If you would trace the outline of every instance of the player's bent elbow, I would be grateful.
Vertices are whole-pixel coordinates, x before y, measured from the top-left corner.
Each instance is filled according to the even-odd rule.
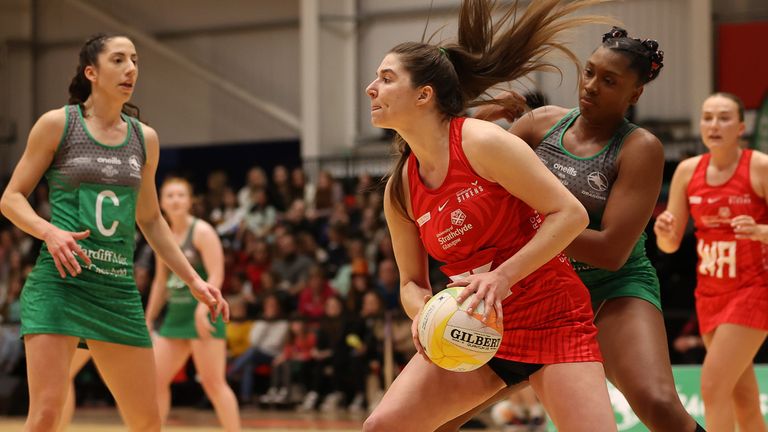
[[[585,208],[581,203],[577,201],[575,205],[571,206],[569,209],[570,218],[571,222],[571,226],[580,228],[579,233],[588,227],[589,221],[589,216]]]
[[[6,190],[7,191],[1,195],[3,196],[0,196],[0,213],[7,218],[10,219],[9,216],[10,209],[12,208],[11,200],[8,195],[8,191]]]

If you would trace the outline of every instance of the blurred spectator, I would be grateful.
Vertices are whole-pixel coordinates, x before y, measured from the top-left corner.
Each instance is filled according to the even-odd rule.
[[[290,183],[292,200],[303,200],[306,204],[308,208],[314,208],[315,188],[313,184],[307,182],[306,175],[302,167],[296,167],[291,172],[291,176]]]
[[[351,238],[345,242],[346,260],[339,268],[332,280],[331,284],[338,294],[345,298],[350,289],[351,277],[354,272],[368,274],[368,263],[365,257],[364,248],[364,244],[362,240],[358,238]]]
[[[316,263],[320,264],[325,268],[327,268],[327,262],[329,258],[327,251],[319,245],[315,237],[311,233],[304,231],[297,233],[297,249],[300,254],[310,257]]]
[[[353,412],[362,412],[367,405],[366,396],[366,388],[368,381],[368,376],[372,373],[376,373],[376,381],[380,383],[378,378],[383,362],[383,354],[384,318],[382,300],[375,291],[366,291],[362,299],[362,307],[358,314],[350,314],[353,318],[345,337],[345,341],[349,349],[350,359],[346,393],[347,398],[351,401],[347,409]],[[379,385],[379,389],[384,388]]]
[[[356,315],[359,314],[362,308],[363,298],[366,293],[370,291],[374,291],[372,282],[367,270],[367,266],[365,262],[357,259],[350,278],[350,289],[346,297],[347,310],[351,313]]]
[[[219,208],[223,207],[223,196],[228,184],[228,177],[226,171],[222,170],[215,170],[210,172],[207,179],[207,189],[204,200],[203,205],[204,210]],[[200,217],[206,220],[209,215],[209,211],[205,211]]]
[[[374,284],[376,290],[382,299],[386,310],[400,310],[400,288],[399,277],[395,262],[391,259],[385,259],[379,263],[376,280]]]
[[[215,208],[210,212],[210,221],[222,239],[227,244],[224,246],[230,246],[240,227],[246,212],[247,208],[238,207],[237,198],[234,192],[230,187],[225,187],[221,207]]]
[[[265,189],[258,189],[252,192],[251,199],[252,203],[245,214],[243,220],[244,228],[260,238],[266,238],[271,232],[277,221],[277,212],[275,208],[267,202],[267,194]]]
[[[260,191],[267,191],[268,185],[267,175],[263,169],[259,167],[253,167],[247,172],[245,185],[237,192],[237,200],[239,207],[246,209],[250,208],[255,202],[254,197],[255,192]]]
[[[380,262],[386,259],[394,260],[394,252],[392,248],[392,243],[390,234],[388,232],[384,232],[381,236],[378,237],[378,243],[370,244],[367,253],[370,262]]]
[[[253,390],[254,366],[262,364],[271,364],[273,360],[282,350],[286,342],[289,330],[288,323],[282,316],[279,299],[273,295],[269,295],[263,299],[263,308],[261,317],[254,322],[249,333],[249,346],[247,350],[232,361],[227,374],[230,379],[242,371],[242,377],[240,383],[239,397],[241,401],[247,403],[251,401]]]
[[[318,175],[317,184],[315,190],[314,202],[312,207],[316,218],[323,218],[327,219],[330,215],[335,204],[339,203],[343,203],[343,189],[340,183],[334,179],[330,172],[326,170],[322,170]]]
[[[246,352],[250,346],[250,332],[253,325],[253,321],[247,319],[246,310],[247,312],[247,304],[245,300],[239,297],[228,297],[228,302],[230,306],[230,321],[226,328],[227,358],[232,359],[240,356]]]
[[[334,411],[342,401],[343,397],[341,380],[345,378],[349,360],[349,348],[345,342],[346,318],[342,302],[338,296],[330,296],[325,300],[324,313],[316,332],[316,347],[312,352],[313,364],[312,379],[309,391],[306,395],[300,407],[303,412],[314,409],[321,396],[325,395],[319,409],[323,411]]]
[[[277,255],[273,261],[272,266],[272,270],[280,279],[281,289],[293,295],[297,294],[303,287],[302,284],[306,279],[310,268],[314,263],[312,259],[298,252],[295,237],[292,233],[285,233],[277,239]]]
[[[328,283],[323,268],[318,265],[314,265],[309,272],[309,276],[303,289],[299,294],[298,301],[298,313],[303,317],[309,319],[317,319],[323,317],[325,313],[327,299],[335,295],[333,290]]]
[[[281,404],[298,400],[298,391],[294,391],[294,377],[299,378],[299,383],[304,386],[311,381],[312,363],[312,353],[316,344],[316,336],[314,332],[309,330],[304,320],[299,318],[293,318],[290,323],[290,332],[288,341],[283,350],[272,362],[271,384],[266,394],[259,398],[261,402],[267,404]]]
[[[305,201],[301,199],[296,199],[291,202],[289,209],[285,213],[281,223],[292,232],[297,234],[301,232],[307,232],[312,234],[316,233],[314,227],[307,217],[307,211]]]
[[[262,293],[261,278],[262,273],[270,270],[272,263],[270,246],[263,240],[252,235],[246,235],[246,240],[244,244],[244,250],[238,254],[238,261],[237,268],[245,273],[252,287],[254,294]]]
[[[343,224],[337,223],[328,227],[328,242],[325,248],[328,257],[326,266],[329,275],[334,276],[342,265],[343,265],[349,261],[349,257],[346,250],[347,230],[347,226]]]
[[[288,176],[288,171],[286,167],[282,165],[278,165],[274,167],[272,175],[272,181],[268,188],[268,192],[271,202],[279,212],[285,212],[293,200],[293,196]]]

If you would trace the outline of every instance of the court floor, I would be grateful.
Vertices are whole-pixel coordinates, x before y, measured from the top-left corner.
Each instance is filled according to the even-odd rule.
[[[286,411],[269,411],[256,408],[243,408],[241,412],[243,431],[273,432],[321,431],[328,432],[343,432],[360,431],[364,419],[363,415],[352,415],[345,413],[326,414],[316,413],[298,413]],[[69,432],[111,432],[126,431],[115,408],[78,408]],[[164,431],[173,432],[206,432],[221,431],[213,411],[188,408],[179,408],[173,410]],[[0,417],[0,432],[12,432],[21,431],[24,419],[20,417]]]
[[[352,432],[361,430],[365,414],[350,414],[345,412],[331,413],[300,413],[289,411],[280,411],[246,407],[241,410],[243,431],[276,432],[322,431],[327,432]],[[73,423],[67,432],[127,432],[114,408],[78,408]],[[163,430],[170,432],[221,432],[213,411],[188,408],[175,408],[172,412],[167,425]],[[24,420],[20,417],[0,417],[0,432],[21,432]],[[470,432],[478,429],[462,429],[462,432]],[[496,429],[486,429],[482,432],[492,432]]]

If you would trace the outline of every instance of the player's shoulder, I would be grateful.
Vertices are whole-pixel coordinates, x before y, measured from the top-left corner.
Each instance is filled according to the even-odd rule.
[[[41,115],[37,122],[38,125],[44,127],[49,128],[53,128],[63,130],[66,124],[67,118],[67,110],[66,106],[56,109],[50,110]]]
[[[679,163],[675,170],[673,178],[673,184],[676,178],[684,184],[688,184],[692,179],[696,169],[703,157],[703,155],[698,155],[685,159]]]
[[[480,155],[488,155],[486,152],[501,148],[509,144],[510,141],[521,140],[515,135],[511,134],[497,124],[483,120],[467,118],[462,131],[462,136],[463,146],[465,153],[470,152]]]
[[[755,149],[752,154],[752,160],[751,162],[754,167],[764,169],[768,169],[768,154],[762,152]]]

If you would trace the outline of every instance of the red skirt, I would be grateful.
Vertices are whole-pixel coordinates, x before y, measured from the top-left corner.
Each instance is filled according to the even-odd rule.
[[[504,332],[501,346],[495,357],[526,363],[547,364],[602,361],[597,339],[597,329],[594,324],[594,319],[589,292],[570,265],[558,256],[511,288],[513,293],[503,301],[503,312]]]
[[[734,284],[730,286],[708,284],[700,280],[695,292],[696,306],[701,334],[706,334],[715,330],[719,325],[727,323],[741,325],[752,328],[768,331],[768,284],[755,286],[754,285],[740,286]]]

